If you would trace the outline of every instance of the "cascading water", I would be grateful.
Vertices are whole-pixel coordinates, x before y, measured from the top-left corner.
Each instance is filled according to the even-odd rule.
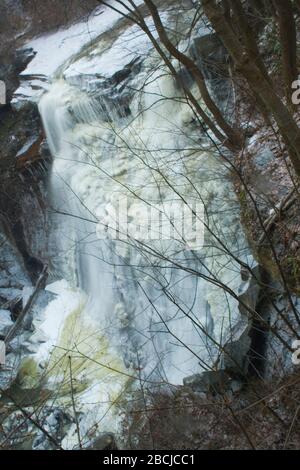
[[[247,247],[239,221],[238,205],[227,176],[227,169],[196,127],[192,109],[187,105],[174,81],[168,74],[152,50],[145,58],[128,56],[125,67],[119,39],[107,49],[107,44],[101,48],[101,40],[64,66],[38,105],[54,162],[50,184],[50,204],[54,210],[51,240],[57,254],[52,261],[52,270],[65,281],[57,281],[50,289],[58,294],[36,325],[48,338],[35,355],[35,361],[47,369],[47,381],[57,386],[62,402],[70,407],[70,375],[80,417],[80,432],[86,436],[95,423],[101,423],[101,431],[114,429],[117,419],[112,418],[116,405],[126,390],[142,381],[150,386],[157,384],[181,384],[184,377],[200,371],[202,366],[213,364],[217,353],[212,341],[223,342],[229,326],[239,318],[238,303],[214,283],[205,282],[205,276],[220,281],[236,292],[241,282],[239,267],[210,230],[232,251],[239,251],[240,256],[247,256]],[[145,244],[133,238],[115,240],[108,228],[112,208],[126,200],[131,225],[137,228],[143,223],[142,212],[159,205],[163,212],[165,205],[179,200],[192,203],[204,202],[206,228],[203,247],[188,248],[184,239],[148,240]],[[106,69],[100,69],[110,56],[119,68],[105,78]],[[69,448],[76,444],[76,429],[74,425],[64,444]]]

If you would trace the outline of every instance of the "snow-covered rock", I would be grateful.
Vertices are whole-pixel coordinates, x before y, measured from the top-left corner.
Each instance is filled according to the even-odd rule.
[[[7,310],[0,309],[0,336],[6,336],[8,332],[13,325],[13,322],[11,318],[11,313]]]
[[[93,13],[85,21],[77,23],[59,31],[35,38],[26,44],[26,49],[35,51],[35,56],[21,74],[22,83],[15,93],[11,103],[17,109],[29,100],[37,102],[41,96],[48,87],[51,79],[62,65],[80,52],[82,48],[109,29],[122,17],[120,13],[104,6],[95,9]],[[113,7],[116,2],[112,0],[111,4]],[[116,4],[119,10],[122,11],[120,5]],[[135,3],[138,4],[143,2],[140,0]]]

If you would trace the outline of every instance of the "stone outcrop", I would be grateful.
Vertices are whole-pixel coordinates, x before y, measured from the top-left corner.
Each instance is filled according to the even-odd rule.
[[[207,82],[210,92],[219,106],[228,112],[228,103],[229,105],[232,97],[232,84],[230,78],[229,56],[224,46],[216,34],[210,32],[195,38],[189,52],[201,70]]]
[[[0,158],[0,176],[2,181],[0,191],[0,214],[3,232],[6,238],[14,244],[22,258],[26,269],[33,281],[35,280],[42,267],[41,253],[46,254],[46,237],[41,237],[41,232],[46,229],[46,194],[45,183],[49,166],[51,162],[49,156],[41,146],[43,142],[43,133],[38,112],[34,104],[29,103],[18,112],[10,107],[9,102],[2,112],[0,122],[0,135],[1,139]],[[19,73],[21,65],[12,70],[7,72],[6,80],[10,80],[10,73]],[[21,62],[23,68],[29,58],[25,50],[25,57]],[[15,78],[15,87],[18,82]],[[30,213],[30,220],[27,218]]]
[[[13,325],[13,322],[11,316],[11,312],[8,310],[0,309],[0,339],[2,339],[6,336],[10,329]]]

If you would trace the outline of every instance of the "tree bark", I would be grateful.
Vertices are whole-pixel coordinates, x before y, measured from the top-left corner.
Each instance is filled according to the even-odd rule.
[[[230,1],[228,0],[222,0],[222,5],[224,13],[224,15],[228,23],[231,24],[231,12]]]
[[[290,107],[292,107],[292,83],[298,78],[297,61],[297,47],[296,28],[293,10],[293,6],[290,0],[273,0],[277,10],[277,19],[279,27],[279,32],[281,48],[282,72],[284,78],[286,99]]]
[[[241,44],[233,31],[224,18],[222,10],[218,5],[215,0],[202,0],[203,8],[213,27],[222,40],[235,63],[236,67],[245,78],[249,84],[251,88],[256,90],[267,108],[272,114],[277,124],[283,139],[286,144],[292,164],[298,177],[300,177],[300,131],[293,117],[274,90],[260,69],[250,58],[246,48]]]
[[[240,0],[228,0],[234,14],[233,19],[233,23],[237,25],[240,34],[241,34],[244,45],[251,58],[257,65],[260,69],[264,76],[271,82],[268,72],[262,59],[254,36],[253,31],[249,23]],[[264,103],[257,92],[255,88],[251,87],[253,95],[254,95],[258,106],[267,125],[271,124],[270,123],[269,113]],[[263,5],[260,6],[263,8]]]
[[[258,48],[256,39],[252,29],[250,25],[246,14],[240,0],[229,0],[233,13],[234,13],[233,22],[238,25],[239,31],[242,37],[245,48],[246,48],[250,58],[252,59],[259,68],[266,79],[270,81],[270,76],[269,78],[268,72],[262,59]]]

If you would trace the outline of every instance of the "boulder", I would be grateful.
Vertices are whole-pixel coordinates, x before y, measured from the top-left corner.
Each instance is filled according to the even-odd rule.
[[[35,54],[32,48],[25,48],[23,49],[18,49],[14,51],[10,50],[5,51],[1,51],[0,56],[0,78],[6,85],[6,101],[8,105],[12,98],[14,92],[19,85],[19,74],[26,68],[27,64],[31,61]]]
[[[43,427],[53,438],[57,443],[60,443],[70,427],[74,421],[73,417],[60,408],[56,407],[52,408],[45,406],[41,414],[40,419]],[[38,431],[36,434],[31,447],[35,450],[50,450],[56,447],[53,441],[50,441],[47,437],[44,432]]]
[[[190,52],[193,57],[198,63],[206,79],[207,78],[216,78],[220,77],[220,70],[226,74],[222,76],[228,76],[228,60],[229,56],[227,51],[223,44],[219,38],[216,33],[209,33],[194,39]]]
[[[220,363],[220,367],[235,376],[239,377],[247,374],[249,365],[249,353],[252,342],[251,335],[254,319],[246,307],[247,306],[254,310],[255,310],[259,299],[260,289],[259,283],[261,279],[261,266],[256,262],[252,267],[253,275],[247,270],[242,268],[241,273],[242,282],[239,289],[238,296],[240,302],[239,305],[239,310],[241,314],[240,320],[231,328],[222,353]]]
[[[183,379],[183,384],[191,389],[196,392],[205,393],[221,394],[227,391],[230,387],[230,383],[231,379],[227,372],[223,370],[218,370],[214,371],[206,371],[200,374],[195,374],[191,376],[187,377]]]
[[[266,168],[268,164],[272,162],[275,158],[274,154],[271,149],[267,147],[259,152],[255,157],[254,161],[259,170],[262,170]]]
[[[246,305],[252,309],[255,309],[258,301],[260,291],[260,287],[259,283],[261,279],[261,268],[259,264],[255,263],[252,267],[253,276],[248,270],[241,268],[241,274],[242,282],[239,288],[238,297],[240,301],[239,308],[242,317],[249,317],[249,313],[245,305]]]
[[[94,440],[92,444],[88,449],[93,450],[116,450],[117,446],[115,436],[111,433],[103,433]]]
[[[226,371],[222,369],[215,371],[206,371],[201,374],[195,374],[191,376],[184,378],[183,383],[186,387],[188,387],[201,396],[205,398],[207,393],[210,393],[214,395],[234,394],[239,392],[243,386],[243,380],[238,378],[232,378],[230,374]]]
[[[250,335],[251,333],[252,323],[246,319],[241,319],[231,330],[229,339],[224,346],[224,351],[221,356],[221,367],[234,377],[239,377],[247,374],[249,363],[249,359],[248,355],[251,345],[251,339]]]

